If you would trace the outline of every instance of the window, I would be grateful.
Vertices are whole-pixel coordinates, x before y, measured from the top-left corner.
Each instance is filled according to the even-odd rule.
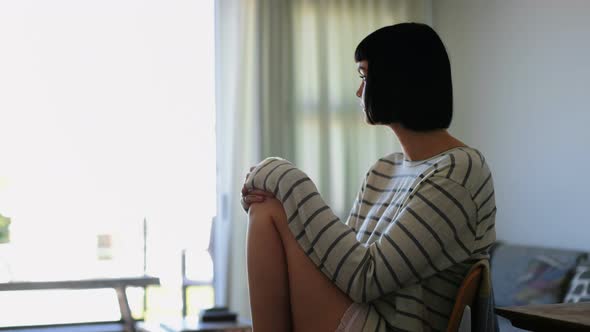
[[[369,33],[380,27],[392,24],[400,20],[400,1],[345,2],[334,0],[318,1],[296,1],[293,6],[292,22],[295,95],[295,116],[296,164],[307,172],[310,177],[315,180],[323,196],[339,216],[347,216],[358,191],[365,172],[377,158],[389,154],[396,145],[390,129],[383,126],[367,126],[358,99],[355,95],[360,83],[354,58],[354,51],[358,43]]]
[[[180,288],[181,252],[187,250],[188,277],[211,283],[212,264],[207,252],[210,225],[215,212],[214,59],[213,1],[176,0],[172,1],[78,1],[10,0],[0,2],[0,133],[0,215],[11,218],[9,243],[0,243],[0,282],[15,280],[48,280],[138,275],[144,272],[144,239],[146,244],[146,272],[161,278],[163,286],[147,290],[148,314],[161,315],[180,312],[181,304]],[[3,292],[0,297],[3,326],[110,320],[119,320],[117,302],[112,290],[46,291]],[[188,290],[193,309],[214,304],[211,285]],[[140,315],[144,291],[131,289],[132,309]],[[58,295],[60,300],[60,311],[51,310]]]

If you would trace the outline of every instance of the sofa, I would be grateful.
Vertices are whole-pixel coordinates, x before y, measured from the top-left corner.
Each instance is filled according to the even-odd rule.
[[[556,303],[563,302],[570,283],[578,265],[587,263],[588,253],[581,251],[509,244],[500,242],[492,248],[490,264],[495,303],[497,307],[533,304]],[[512,326],[509,320],[498,316],[499,329],[503,332],[525,331]]]

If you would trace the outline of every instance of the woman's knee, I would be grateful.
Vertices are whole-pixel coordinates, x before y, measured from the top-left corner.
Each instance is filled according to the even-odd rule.
[[[249,218],[249,222],[256,222],[263,219],[270,219],[274,222],[279,221],[282,219],[286,219],[284,210],[281,202],[276,199],[271,198],[261,202],[255,203],[250,206],[248,213]]]

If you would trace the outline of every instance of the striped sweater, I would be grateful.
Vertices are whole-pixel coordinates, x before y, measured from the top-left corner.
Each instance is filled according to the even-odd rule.
[[[282,203],[287,215],[289,227],[299,244],[318,268],[355,302],[368,306],[368,313],[364,320],[363,331],[445,331],[459,285],[471,266],[480,259],[488,257],[488,250],[495,240],[495,203],[492,176],[483,156],[475,149],[463,147],[452,149],[426,160],[418,161],[406,161],[403,154],[395,153],[378,160],[369,170],[350,214],[345,222],[339,219],[321,197],[316,187],[306,174],[284,159],[268,158],[257,165],[246,182],[247,187],[273,192]]]

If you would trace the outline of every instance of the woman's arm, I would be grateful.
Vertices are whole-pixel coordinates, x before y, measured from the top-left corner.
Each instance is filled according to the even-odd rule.
[[[389,215],[391,221],[379,240],[367,246],[359,242],[353,229],[341,221],[326,204],[307,175],[285,160],[277,158],[268,158],[258,165],[246,182],[246,188],[272,191],[282,203],[287,215],[289,227],[298,242],[315,265],[356,302],[368,302],[428,277],[470,257],[475,246],[475,235],[471,233],[470,226],[475,225],[476,208],[467,190],[459,184],[444,178],[432,178],[425,181],[418,191],[413,193],[407,206],[393,221]]]

